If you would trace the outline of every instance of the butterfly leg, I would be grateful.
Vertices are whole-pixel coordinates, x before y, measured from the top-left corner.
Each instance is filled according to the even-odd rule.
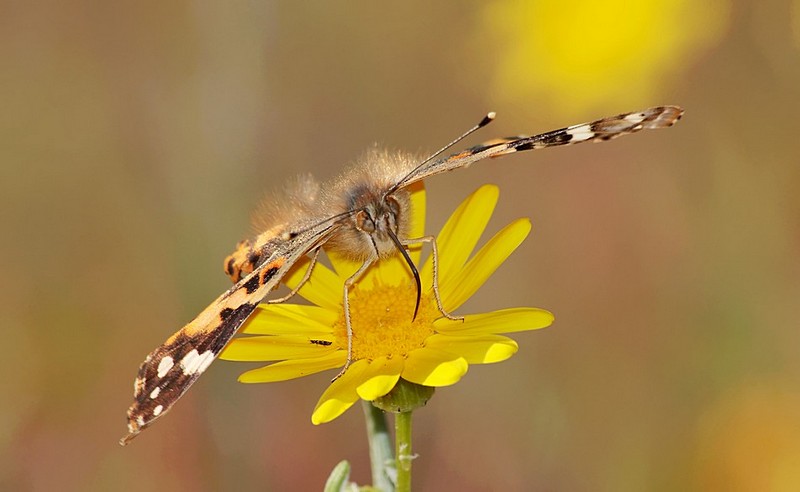
[[[320,249],[318,248],[313,251],[313,256],[304,276],[295,288],[285,296],[278,298],[263,301],[267,304],[279,304],[289,300],[301,289],[310,278],[317,261]]]
[[[454,316],[444,309],[439,290],[439,282],[438,273],[439,269],[438,262],[438,251],[436,239],[434,236],[422,236],[424,237],[404,240],[400,242],[405,246],[422,243],[431,243],[432,253],[433,287],[434,295],[438,308],[442,315],[448,319],[461,321],[465,320],[463,316]]]
[[[378,257],[374,256],[367,259],[355,273],[344,282],[343,293],[343,307],[345,316],[345,320],[347,340],[347,357],[345,365],[339,373],[331,380],[334,381],[343,375],[349,367],[352,362],[353,334],[349,301],[349,289],[354,285],[367,269]]]

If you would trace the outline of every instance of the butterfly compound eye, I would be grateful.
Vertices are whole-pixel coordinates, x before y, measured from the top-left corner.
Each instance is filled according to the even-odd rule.
[[[400,215],[401,211],[401,207],[400,203],[397,198],[393,195],[387,195],[385,202],[388,208],[392,215],[396,218]]]
[[[357,212],[355,216],[355,224],[357,229],[364,232],[369,234],[374,233],[376,229],[376,225],[373,219],[366,210],[362,210]]]

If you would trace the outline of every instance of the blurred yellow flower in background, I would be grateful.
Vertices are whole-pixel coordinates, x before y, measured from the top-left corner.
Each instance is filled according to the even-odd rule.
[[[494,97],[519,104],[520,98],[544,99],[569,116],[601,103],[613,106],[651,104],[671,74],[688,69],[694,59],[720,39],[728,26],[730,6],[728,0],[711,0],[704,2],[688,0],[653,0],[645,2],[626,0],[611,0],[600,2],[591,0],[545,1],[498,0],[490,3],[484,11],[485,29],[494,42],[487,44],[495,47],[491,56],[497,60],[497,69],[494,81]]]
[[[750,381],[724,395],[707,408],[698,423],[695,463],[696,471],[695,479],[698,490],[754,491],[800,491],[800,396],[793,381]]]
[[[499,362],[511,357],[518,349],[515,341],[500,334],[544,328],[552,323],[553,315],[545,310],[534,308],[514,308],[467,316],[462,320],[447,319],[438,311],[432,289],[432,262],[430,257],[420,270],[423,289],[419,312],[412,321],[416,290],[407,264],[398,255],[382,260],[368,270],[349,292],[353,331],[353,360],[346,372],[330,384],[320,399],[312,415],[312,422],[319,424],[335,419],[360,399],[373,401],[389,393],[401,378],[420,385],[438,387],[456,384],[467,371],[469,365]],[[270,365],[243,373],[238,380],[249,383],[282,381],[341,367],[346,363],[347,341],[342,304],[342,290],[345,281],[360,267],[360,263],[328,252],[334,270],[317,263],[309,280],[298,293],[315,305],[262,304],[241,332],[250,336],[235,338],[221,354],[221,359],[241,361],[279,361]],[[472,253],[492,214],[499,195],[498,187],[486,185],[477,190],[455,211],[438,235],[440,292],[445,311],[453,311],[471,297],[528,235],[531,227],[528,219],[518,219],[504,228],[476,252]],[[412,193],[413,215],[411,237],[424,236],[425,192],[420,185]],[[288,276],[285,283],[292,288],[301,281],[307,267],[305,261]],[[409,255],[416,264],[420,261],[419,247],[410,249]]]

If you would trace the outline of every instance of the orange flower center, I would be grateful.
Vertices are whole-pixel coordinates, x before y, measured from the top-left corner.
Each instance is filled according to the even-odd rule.
[[[398,286],[376,284],[368,288],[359,283],[351,290],[349,298],[353,339],[353,360],[367,359],[372,360],[382,356],[391,357],[406,357],[410,351],[424,346],[425,340],[434,333],[433,321],[440,316],[431,292],[423,292],[418,313],[412,322],[416,297],[415,285],[409,283]],[[343,310],[334,327],[334,335],[338,346],[343,349],[347,349],[347,340],[345,319]]]

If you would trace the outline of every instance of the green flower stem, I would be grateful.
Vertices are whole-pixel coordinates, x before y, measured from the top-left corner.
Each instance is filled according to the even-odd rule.
[[[393,460],[391,441],[388,430],[386,420],[385,413],[381,410],[377,408],[369,401],[362,400],[362,406],[366,420],[372,478],[372,485],[379,490],[387,492],[392,492],[395,488],[392,480],[387,472],[387,464],[393,464]]]
[[[395,413],[395,435],[396,475],[395,487],[397,492],[409,492],[411,485],[411,469],[413,457],[411,444],[412,426],[411,418],[413,410],[424,406],[434,393],[435,388],[409,382],[401,378],[392,390],[386,395],[375,400],[373,405],[387,412]]]
[[[412,411],[397,413],[395,417],[396,444],[397,470],[396,492],[410,492],[411,488],[411,470],[413,457],[412,452]]]

